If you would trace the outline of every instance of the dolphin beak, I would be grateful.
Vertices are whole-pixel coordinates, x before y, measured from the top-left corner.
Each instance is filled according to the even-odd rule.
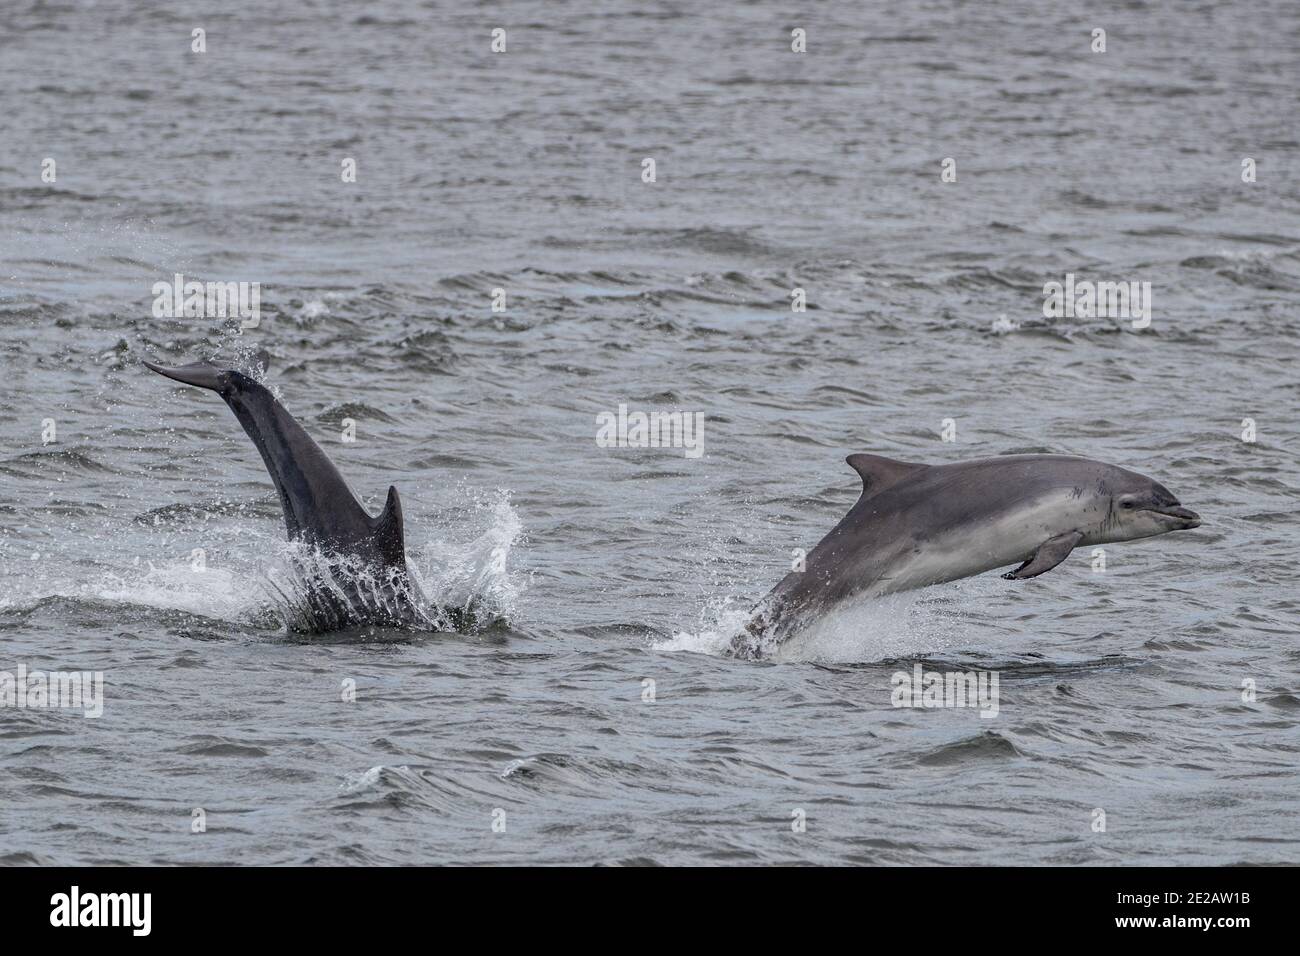
[[[222,371],[208,362],[198,362],[178,367],[165,367],[157,365],[146,360],[142,363],[150,369],[168,378],[187,384],[216,391],[220,391],[223,386]]]
[[[1201,525],[1201,517],[1196,513],[1180,505],[1159,510],[1157,513],[1176,519],[1180,522],[1179,530],[1193,529]]]

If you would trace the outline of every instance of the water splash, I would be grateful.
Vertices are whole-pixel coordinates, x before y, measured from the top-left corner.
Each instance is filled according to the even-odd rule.
[[[864,599],[839,606],[814,621],[811,625],[778,645],[760,646],[760,659],[782,662],[863,663],[939,652],[960,643],[967,627],[950,611],[951,588],[942,591],[932,588]],[[654,649],[664,651],[686,651],[721,656],[729,655],[733,638],[744,633],[751,616],[751,602],[729,597],[709,604],[701,613],[702,625],[696,632],[681,631],[651,645]]]
[[[356,561],[289,542],[255,524],[237,523],[227,531],[239,538],[238,544],[212,545],[198,566],[192,554],[148,558],[106,555],[94,567],[69,569],[63,561],[53,573],[48,560],[23,562],[17,573],[6,573],[7,593],[0,603],[0,614],[25,613],[52,597],[88,601],[108,601],[136,607],[177,611],[248,627],[304,633],[320,633],[361,621],[423,632],[480,632],[509,622],[527,583],[510,569],[510,554],[523,533],[523,526],[504,491],[478,502],[465,521],[463,510],[451,528],[465,540],[438,540],[408,555],[409,581],[399,570],[366,568]]]
[[[453,609],[459,617],[478,628],[510,620],[527,585],[527,579],[509,571],[509,558],[514,547],[523,538],[523,524],[511,503],[508,491],[497,491],[494,496],[472,499],[471,505],[479,515],[479,524],[486,520],[487,528],[466,542],[432,540],[407,560],[413,575],[430,599],[445,608]]]
[[[249,623],[255,616],[248,600],[247,581],[238,569],[211,566],[197,572],[190,560],[181,560],[158,567],[153,561],[136,559],[129,572],[106,571],[97,581],[66,582],[39,596],[86,597],[165,610],[178,610],[199,616]]]
[[[405,567],[378,567],[353,556],[323,551],[295,543],[288,546],[288,559],[276,567],[268,568],[263,579],[268,593],[276,604],[288,631],[316,635],[360,625],[374,625],[416,631],[450,631],[460,629],[454,616],[429,598],[410,579]]]
[[[651,647],[656,650],[670,652],[682,651],[726,657],[733,638],[743,632],[750,617],[750,602],[729,597],[707,603],[700,613],[700,625],[697,631],[676,631],[668,638],[652,642]]]

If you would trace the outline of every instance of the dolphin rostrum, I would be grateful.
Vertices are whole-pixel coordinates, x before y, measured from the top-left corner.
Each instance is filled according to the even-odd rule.
[[[299,607],[301,620],[289,622],[294,629],[319,632],[366,624],[408,626],[430,624],[428,603],[409,573],[405,554],[402,509],[396,487],[390,486],[384,508],[377,519],[367,513],[323,450],[262,384],[239,370],[218,368],[205,360],[178,367],[164,367],[145,361],[146,367],[176,381],[214,391],[227,403],[259,451],[278,494],[290,541],[300,542],[315,559],[298,569],[304,579],[306,607]]]
[[[1125,469],[1080,457],[1036,454],[999,456],[945,465],[907,463],[875,455],[854,454],[846,460],[863,480],[862,496],[837,526],[806,556],[802,569],[789,572],[755,608],[745,631],[732,639],[731,652],[739,657],[759,657],[841,602],[939,584],[1019,562],[1004,578],[1018,580],[1038,576],[1062,562],[1074,547],[1132,540],[1200,526],[1201,520],[1158,482]]]

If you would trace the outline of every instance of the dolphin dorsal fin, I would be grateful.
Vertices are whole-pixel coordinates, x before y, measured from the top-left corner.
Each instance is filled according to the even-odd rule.
[[[374,520],[374,535],[379,551],[388,563],[405,565],[404,537],[402,508],[396,487],[390,486],[384,508],[378,518]]]
[[[871,497],[927,466],[923,464],[904,462],[881,456],[866,454],[854,454],[847,457],[846,462],[861,476],[863,483],[862,497]]]

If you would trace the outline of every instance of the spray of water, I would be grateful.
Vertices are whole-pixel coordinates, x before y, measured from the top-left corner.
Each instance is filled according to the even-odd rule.
[[[951,591],[936,589],[904,592],[842,604],[816,619],[807,628],[780,643],[761,644],[759,657],[778,662],[806,661],[832,663],[854,663],[938,653],[961,642],[966,625],[950,612]],[[701,626],[695,631],[681,631],[652,645],[656,650],[697,652],[721,656],[729,653],[733,638],[743,633],[751,618],[751,602],[730,597],[708,603],[700,613]]]
[[[469,541],[456,544],[433,542],[408,560],[409,576],[406,569],[377,569],[337,555],[291,546],[287,559],[264,575],[266,591],[278,608],[288,630],[303,633],[323,633],[362,623],[410,630],[473,633],[508,622],[523,586],[511,576],[508,564],[510,553],[522,534],[522,524],[504,492],[488,502],[478,502],[477,510],[488,522],[487,528]]]
[[[238,540],[229,547],[213,545],[201,565],[188,556],[143,558],[109,553],[98,557],[99,571],[87,570],[82,554],[72,566],[48,554],[21,574],[7,575],[8,592],[0,603],[0,613],[23,612],[52,597],[112,602],[162,610],[173,610],[248,627],[314,633],[339,629],[359,620],[415,631],[481,631],[509,622],[526,584],[510,566],[510,553],[522,536],[522,524],[504,492],[458,513],[469,517],[454,528],[460,539],[431,541],[409,555],[410,580],[400,573],[365,567],[338,555],[325,554],[281,540],[277,534],[241,523],[227,532]],[[217,535],[214,525],[202,522],[209,542]],[[410,522],[407,537],[419,532],[419,523]]]

